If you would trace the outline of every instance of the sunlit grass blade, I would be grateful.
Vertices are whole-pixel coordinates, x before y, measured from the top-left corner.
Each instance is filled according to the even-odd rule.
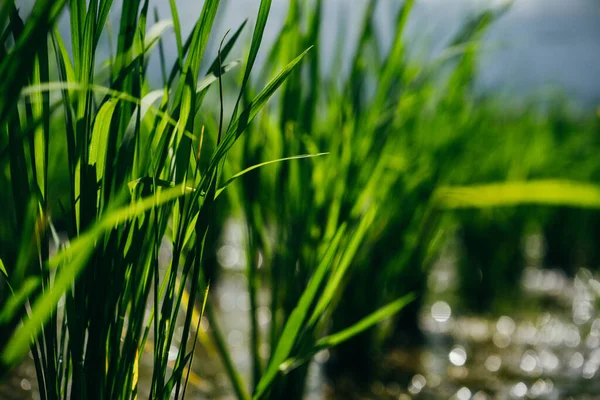
[[[284,83],[287,78],[309,50],[309,48],[292,61],[264,88],[262,92],[258,94],[240,115],[239,117],[232,122],[224,136],[221,144],[217,149],[211,160],[211,168],[215,168],[218,162],[223,159],[227,152],[244,131],[258,113],[265,105],[278,88]]]
[[[255,62],[260,47],[270,11],[272,0],[261,0],[256,24],[253,33],[245,70],[239,95],[232,113],[232,120],[237,117],[238,108]]]
[[[529,204],[581,207],[586,208],[600,208],[600,186],[594,184],[560,180],[538,180],[540,181],[508,182],[481,185],[449,187],[442,187],[438,189],[435,195],[438,207],[449,209],[462,208],[477,208],[502,207]]]
[[[287,161],[309,158],[324,156],[330,154],[327,152],[323,152],[325,153],[307,154],[301,155],[282,158],[268,161],[257,164],[247,168],[237,173],[223,183],[216,193],[216,196],[219,196],[227,187],[230,184],[237,179],[251,171],[269,165]]]

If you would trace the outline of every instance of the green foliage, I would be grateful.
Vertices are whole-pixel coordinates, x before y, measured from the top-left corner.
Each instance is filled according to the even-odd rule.
[[[368,3],[346,77],[339,61],[328,71],[321,71],[323,1],[290,0],[288,16],[259,73],[254,73],[272,2],[261,0],[245,63],[226,60],[242,35],[246,22],[223,40],[213,61],[204,56],[221,1],[206,0],[189,36],[184,39],[176,2],[170,0],[171,18],[148,26],[149,0],[124,1],[120,13],[115,53],[100,61],[98,48],[113,4],[111,0],[37,1],[24,20],[12,0],[1,2],[2,45],[0,51],[0,183],[0,251],[0,375],[5,376],[31,351],[42,399],[83,398],[184,398],[194,356],[200,321],[205,309],[215,347],[238,399],[302,398],[309,362],[318,351],[332,348],[339,370],[368,380],[372,353],[382,352],[391,340],[418,338],[417,314],[426,288],[427,271],[451,219],[464,226],[465,247],[478,247],[464,267],[464,277],[498,251],[511,257],[497,259],[486,282],[493,286],[508,274],[514,283],[520,271],[503,269],[517,258],[520,236],[531,219],[543,227],[555,217],[553,206],[597,209],[600,205],[599,171],[595,158],[599,120],[577,120],[556,108],[542,113],[529,109],[515,113],[475,94],[473,82],[483,34],[506,9],[483,11],[464,23],[439,58],[423,66],[410,58],[405,29],[415,2],[408,0],[398,7],[391,49],[383,53],[375,29],[376,0]],[[220,226],[230,212],[247,223],[247,256],[252,377],[248,386],[234,364],[208,293],[209,265]],[[272,322],[265,338],[258,325],[258,287],[269,287]],[[147,79],[148,59],[158,50],[164,87],[152,91]],[[178,57],[170,71],[166,67],[163,34],[173,28]],[[61,13],[69,13],[71,46],[67,46],[54,24]],[[224,79],[240,66],[239,93],[224,93]],[[478,281],[464,281],[469,292],[494,292]],[[142,383],[138,373],[142,360],[152,365],[152,375]],[[231,117],[224,118],[225,98],[235,100]],[[527,217],[523,205],[548,207]],[[218,101],[208,105],[210,90],[218,90]],[[259,350],[265,343],[272,350],[265,359]],[[502,219],[487,210],[503,207]],[[179,348],[174,363],[169,360],[173,346]],[[166,262],[160,247],[172,249]]]
[[[152,357],[153,367],[148,396],[155,398],[183,397],[193,357],[198,326],[192,326],[194,306],[204,283],[200,266],[209,222],[215,204],[219,171],[228,151],[306,53],[301,53],[235,118],[228,128],[209,133],[220,144],[211,155],[201,151],[205,128],[195,124],[195,115],[209,86],[238,64],[222,62],[235,43],[241,29],[226,44],[202,81],[198,80],[200,66],[220,1],[206,1],[188,40],[183,46],[175,2],[171,2],[174,22],[161,21],[147,30],[148,1],[126,2],[122,5],[116,53],[105,63],[110,73],[95,73],[97,48],[113,1],[107,0],[69,2],[72,54],[68,53],[60,33],[52,26],[67,2],[37,2],[26,21],[22,21],[14,4],[3,2],[2,17],[10,16],[3,37],[15,43],[2,56],[0,67],[5,77],[0,105],[3,166],[8,162],[14,217],[2,221],[10,225],[10,236],[18,242],[2,248],[2,271],[11,293],[2,291],[1,346],[2,374],[6,374],[30,350],[33,355],[42,398],[137,398],[140,357]],[[148,54],[171,24],[175,29],[179,57],[162,91],[150,91],[145,78]],[[271,2],[263,1],[246,73],[249,77],[259,46]],[[182,324],[182,339],[174,366],[169,365],[169,352],[175,342],[175,326]],[[164,241],[172,244],[173,253],[166,266],[159,267],[159,249]],[[64,193],[54,193],[57,176],[67,176],[68,185]],[[48,164],[57,162],[58,148],[65,149],[66,157],[58,162],[62,171],[49,171]],[[68,242],[58,240],[56,223],[68,234]],[[153,341],[151,353],[144,351],[151,335]],[[226,181],[220,191],[246,170]],[[189,302],[182,313],[182,300]],[[7,101],[20,96],[21,102]],[[201,155],[211,161],[201,163]]]

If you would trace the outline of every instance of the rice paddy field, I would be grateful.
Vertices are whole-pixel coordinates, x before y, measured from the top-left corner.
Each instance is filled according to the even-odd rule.
[[[0,0],[0,399],[474,399],[591,399],[600,397],[600,158],[600,88],[594,70],[595,57],[573,45],[570,57],[558,52],[549,68],[539,47],[518,77],[512,71],[526,55],[491,59],[504,40],[519,40],[510,27],[521,26],[513,10],[523,10],[523,2],[478,2],[466,12],[453,14],[453,27],[440,34],[436,20],[422,17],[431,2],[423,0],[207,0],[195,2],[168,0]],[[591,2],[585,12],[563,13],[567,22],[580,23],[581,43],[600,37],[592,21],[600,12]],[[551,87],[538,85],[555,70],[562,71]]]

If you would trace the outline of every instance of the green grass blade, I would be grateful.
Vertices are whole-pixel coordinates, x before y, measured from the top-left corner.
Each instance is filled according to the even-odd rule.
[[[310,47],[289,63],[251,102],[246,109],[242,112],[240,116],[231,123],[225,135],[221,144],[215,152],[211,160],[211,169],[214,169],[219,162],[224,158],[227,152],[244,131],[275,92],[283,83],[310,49]]]
[[[250,74],[253,68],[262,40],[271,7],[272,0],[261,0],[257,20],[253,34],[249,53],[239,95],[232,114],[232,118],[236,118],[237,111],[246,86],[250,77]]]
[[[41,281],[38,278],[30,277],[20,284],[18,291],[11,296],[3,306],[0,312],[0,325],[7,324],[19,311],[19,310],[28,299],[39,286]],[[5,365],[12,365],[10,362]]]
[[[315,309],[308,323],[309,326],[313,326],[323,314],[331,302],[336,293],[339,291],[343,280],[366,234],[374,219],[376,212],[376,208],[371,208],[362,218],[358,226],[352,235],[350,241],[345,249],[342,257],[336,268],[333,272]]]
[[[90,165],[95,165],[97,181],[100,181],[104,175],[104,168],[106,161],[106,157],[107,143],[110,135],[109,131],[111,128],[112,117],[118,103],[118,99],[111,99],[101,107],[96,116],[92,133],[92,138],[90,146],[90,156],[89,161]]]
[[[181,31],[181,27],[179,17],[175,0],[169,0],[173,22],[176,40],[177,51],[178,61],[181,69],[184,63],[183,60],[184,54],[182,40]]]
[[[333,347],[353,337],[377,324],[401,311],[403,308],[415,299],[415,294],[409,294],[381,308],[349,327],[343,330],[327,336],[318,340],[316,346],[319,350],[321,349]]]
[[[217,191],[216,194],[217,198],[227,187],[227,186],[237,179],[249,172],[256,169],[269,165],[287,161],[294,160],[309,158],[318,157],[330,154],[327,152],[322,152],[324,153],[309,154],[287,157],[268,161],[257,164],[247,168],[237,173],[230,178],[225,182],[222,185]]]
[[[589,208],[600,208],[600,186],[595,184],[561,180],[536,180],[538,181],[510,182],[469,186],[443,187],[439,188],[434,195],[438,207],[446,209],[469,208],[483,208],[513,206],[525,204],[532,204]]]
[[[216,321],[212,306],[209,301],[206,305],[206,312],[208,319],[210,322],[213,335],[212,335],[215,340],[215,344],[228,376],[238,400],[249,400],[251,398],[244,386],[244,382],[231,357],[230,353],[227,349],[226,341],[222,332]]]
[[[306,354],[286,360],[280,367],[283,373],[287,373],[310,360],[314,354],[322,350],[337,346],[342,343],[363,332],[377,324],[391,317],[401,311],[402,309],[416,298],[414,294],[409,294],[382,307],[351,326],[338,332],[324,337],[318,340],[313,348]]]
[[[331,266],[344,232],[344,229],[340,229],[332,240],[324,256],[303,293],[297,305],[292,312],[285,326],[278,342],[274,353],[265,371],[258,384],[253,399],[261,399],[266,394],[279,372],[279,367],[289,356],[305,323],[309,312],[324,279]]]

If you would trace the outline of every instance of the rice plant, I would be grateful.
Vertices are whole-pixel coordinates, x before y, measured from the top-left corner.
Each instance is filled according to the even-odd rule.
[[[182,398],[186,395],[202,319],[209,320],[211,337],[237,399],[302,398],[310,361],[316,353],[339,345],[329,366],[333,376],[349,374],[367,383],[377,358],[391,341],[404,346],[419,341],[418,314],[426,287],[427,270],[440,245],[449,215],[477,238],[500,221],[473,210],[504,207],[512,225],[498,234],[510,239],[503,254],[514,253],[527,218],[511,207],[527,204],[599,209],[596,165],[590,161],[575,174],[556,167],[555,160],[591,159],[588,139],[598,120],[584,126],[567,142],[557,126],[545,126],[532,112],[504,119],[503,111],[475,96],[474,77],[482,36],[505,9],[483,11],[464,23],[439,58],[424,66],[409,60],[405,28],[415,1],[405,0],[397,11],[393,42],[388,53],[381,50],[375,28],[376,0],[369,1],[346,76],[339,76],[343,57],[339,56],[328,73],[320,70],[323,1],[291,0],[287,18],[260,71],[253,72],[271,10],[271,0],[261,0],[244,61],[230,60],[232,49],[240,43],[246,23],[217,38],[212,36],[220,0],[206,0],[189,36],[184,39],[176,1],[169,0],[171,15],[162,21],[147,0],[123,1],[116,30],[106,28],[113,0],[38,0],[27,14],[11,0],[1,1],[0,102],[0,378],[31,353],[42,399],[77,398]],[[228,215],[243,217],[246,226],[252,381],[244,382],[227,346],[209,290],[218,233]],[[269,288],[272,320],[266,335],[258,328],[258,287]],[[149,57],[159,57],[162,88],[153,90],[148,79]],[[177,55],[170,69],[164,50],[168,30],[174,32]],[[70,33],[64,37],[55,25],[60,15],[68,15]],[[99,42],[104,38],[114,45],[108,59],[100,59]],[[464,265],[467,277],[474,265],[497,250],[478,245],[486,254]],[[491,272],[517,279],[518,269],[506,271],[502,262]],[[206,57],[209,41],[219,44],[216,57]],[[223,80],[239,71],[235,91]],[[233,99],[232,114],[225,116],[225,99]],[[469,292],[488,288],[465,281]],[[537,223],[546,228],[549,219],[540,212]],[[271,350],[265,358],[260,351],[264,344]],[[150,365],[150,374],[141,374],[142,365]]]
[[[200,317],[193,318],[197,302],[209,288],[201,272],[204,243],[217,196],[222,190],[219,171],[228,151],[307,52],[298,52],[250,102],[235,110],[227,126],[222,114],[217,129],[209,132],[194,119],[209,87],[234,66],[223,62],[238,36],[224,43],[204,78],[198,74],[220,1],[206,1],[188,39],[182,38],[176,3],[171,1],[172,18],[148,27],[149,2],[139,0],[122,4],[116,51],[104,64],[109,78],[95,69],[98,46],[113,1],[36,2],[25,20],[13,2],[2,3],[3,40],[8,46],[1,59],[3,94],[0,106],[3,165],[8,165],[11,199],[5,204],[13,218],[6,218],[10,230],[4,240],[18,243],[4,246],[1,254],[4,277],[2,296],[2,375],[30,351],[34,359],[41,398],[135,398],[143,389],[150,398],[184,397]],[[164,89],[150,91],[146,80],[147,58],[169,26],[175,30],[178,58],[170,71],[163,70]],[[262,1],[244,74],[248,77],[256,59],[271,1]],[[61,12],[69,12],[71,54],[54,24]],[[139,366],[141,357],[152,357],[152,379],[139,389]],[[184,323],[175,363],[168,362],[178,320]],[[173,250],[163,269],[159,267],[161,242],[167,240]],[[202,146],[204,135],[215,137],[216,148],[210,153]],[[69,184],[59,194],[53,180],[65,177]],[[56,224],[60,224],[68,239],[58,238]],[[48,164],[58,165],[53,175],[49,174]],[[64,149],[64,158],[56,160],[60,149]],[[57,249],[51,255],[51,242]]]

